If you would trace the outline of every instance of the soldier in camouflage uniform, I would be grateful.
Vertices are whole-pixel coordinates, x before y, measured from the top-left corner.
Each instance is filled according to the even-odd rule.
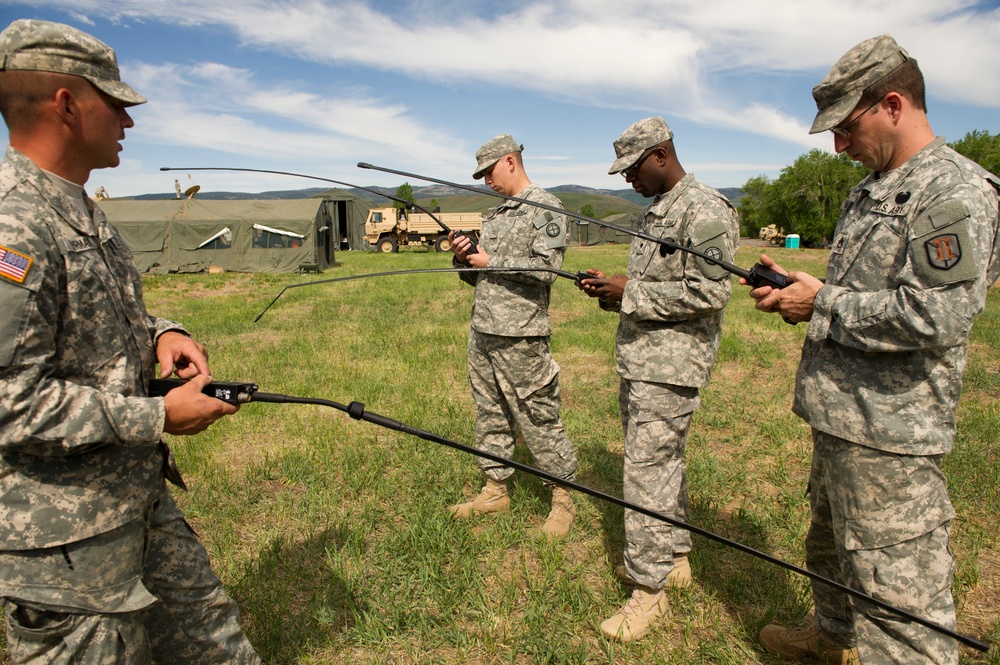
[[[9,129],[10,145],[0,169],[0,388],[0,593],[5,608],[8,654],[12,663],[258,663],[259,659],[239,626],[236,608],[211,570],[209,559],[168,492],[164,477],[181,482],[161,434],[196,433],[237,408],[199,393],[210,380],[206,351],[176,323],[150,316],[143,305],[141,281],[126,245],[83,189],[92,169],[118,166],[124,130],[134,124],[125,108],[146,101],[120,79],[114,50],[94,38],[67,25],[19,19],[0,33],[0,110]],[[192,382],[162,398],[147,398],[146,385],[159,361],[162,377],[174,372]]]
[[[812,425],[814,445],[810,480],[812,520],[805,545],[808,569],[952,629],[956,621],[951,589],[954,560],[949,548],[949,524],[955,515],[940,466],[955,437],[955,414],[973,319],[984,307],[987,289],[1000,273],[997,239],[1000,180],[936,139],[927,120],[923,78],[916,62],[891,37],[884,35],[861,42],[842,57],[812,92],[819,110],[810,132],[833,131],[835,148],[874,171],[849,193],[835,231],[825,282],[800,272],[790,272],[791,285],[778,291],[765,286],[751,291],[759,309],[810,323],[797,376],[794,412]],[[760,633],[767,650],[782,656],[837,663],[958,663],[956,641],[814,582],[815,626],[795,631],[769,625]]]
[[[475,287],[468,346],[468,373],[477,408],[476,439],[478,448],[508,459],[513,457],[516,432],[520,434],[540,469],[566,480],[573,480],[578,464],[571,442],[566,436],[560,416],[559,367],[549,351],[551,328],[548,313],[551,285],[557,275],[544,272],[506,273],[460,274],[462,279]],[[560,269],[566,246],[565,217],[519,202],[507,201],[492,210],[483,223],[480,244],[474,248],[469,238],[452,236],[455,265],[479,267]],[[509,135],[501,135],[484,144],[477,152],[475,179],[484,178],[487,185],[499,193],[559,207],[560,201],[531,182],[524,171],[520,145]],[[452,515],[463,517],[506,510],[509,504],[506,482],[514,470],[480,457],[478,461],[488,481],[474,500],[452,507]],[[551,510],[540,532],[558,538],[567,534],[577,511],[567,489],[553,485]]]
[[[731,278],[726,271],[696,256],[678,251],[665,255],[657,243],[635,237],[631,244],[627,274],[609,277],[597,270],[586,271],[596,277],[578,283],[588,295],[599,298],[601,308],[621,313],[616,342],[617,368],[621,378],[619,399],[625,442],[623,490],[625,500],[685,521],[688,498],[683,454],[692,414],[699,404],[699,389],[707,384],[719,345],[724,308],[731,294]],[[739,239],[738,216],[726,197],[687,174],[677,159],[671,130],[661,117],[652,117],[634,123],[614,143],[617,158],[608,173],[621,173],[639,194],[654,199],[641,214],[638,229],[731,262]],[[689,532],[627,509],[625,516],[626,541],[623,565],[615,573],[636,587],[627,605],[600,626],[604,636],[622,642],[640,639],[666,610],[665,587],[687,586],[693,581],[687,556],[692,546]]]

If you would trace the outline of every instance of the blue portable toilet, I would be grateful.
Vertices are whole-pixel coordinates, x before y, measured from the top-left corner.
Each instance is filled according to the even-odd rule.
[[[797,234],[788,234],[785,239],[785,248],[798,249],[799,247],[800,236]]]

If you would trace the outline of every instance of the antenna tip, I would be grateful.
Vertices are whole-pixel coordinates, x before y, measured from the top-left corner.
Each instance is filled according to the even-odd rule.
[[[171,167],[160,167],[159,171],[170,171],[171,169]]]
[[[368,163],[364,162],[358,162],[357,166],[360,168],[364,168],[367,169],[372,168],[372,165]]]

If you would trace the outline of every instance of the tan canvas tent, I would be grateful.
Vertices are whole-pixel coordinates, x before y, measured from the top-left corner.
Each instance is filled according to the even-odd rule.
[[[305,269],[318,270],[334,264],[334,251],[339,245],[337,202],[321,198],[281,200],[201,200],[193,198],[180,200],[105,200],[99,204],[131,249],[140,272],[158,273],[206,271],[213,266],[229,271],[250,272],[292,272]]]

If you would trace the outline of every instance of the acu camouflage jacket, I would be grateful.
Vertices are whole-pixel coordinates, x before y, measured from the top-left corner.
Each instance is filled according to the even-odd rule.
[[[621,311],[616,346],[618,372],[623,378],[699,388],[707,384],[720,342],[723,311],[731,295],[732,281],[728,272],[694,255],[679,251],[661,257],[659,244],[635,237],[631,243],[623,300],[612,308]],[[738,217],[734,208],[723,195],[687,174],[667,194],[656,197],[640,216],[639,229],[654,236],[673,238],[679,245],[691,247],[732,263],[739,236]]]
[[[997,243],[999,179],[945,145],[940,137],[892,172],[871,174],[850,192],[835,230],[824,287],[817,294],[797,376],[794,412],[818,430],[868,447],[909,455],[934,455],[949,452],[955,435],[955,413],[967,356],[968,336],[975,316],[984,309],[986,292],[1000,273],[1000,248]]]
[[[29,158],[10,147],[0,169],[0,253],[0,305],[4,313],[0,320],[0,549],[33,549],[68,543],[102,533],[140,517],[154,494],[162,490],[164,449],[159,444],[165,417],[163,399],[146,397],[145,385],[155,369],[155,338],[168,330],[181,330],[178,324],[149,316],[143,302],[141,281],[129,250],[98,208],[90,220]]]
[[[548,311],[551,285],[557,277],[551,272],[526,272],[522,273],[495,273],[461,274],[460,279],[476,286],[470,326],[478,332],[509,337],[550,336],[551,328]],[[490,255],[488,267],[561,269],[566,245],[566,228],[564,216],[517,201],[506,201],[491,211],[482,226],[480,245]],[[559,208],[561,201],[532,183],[515,196]]]

